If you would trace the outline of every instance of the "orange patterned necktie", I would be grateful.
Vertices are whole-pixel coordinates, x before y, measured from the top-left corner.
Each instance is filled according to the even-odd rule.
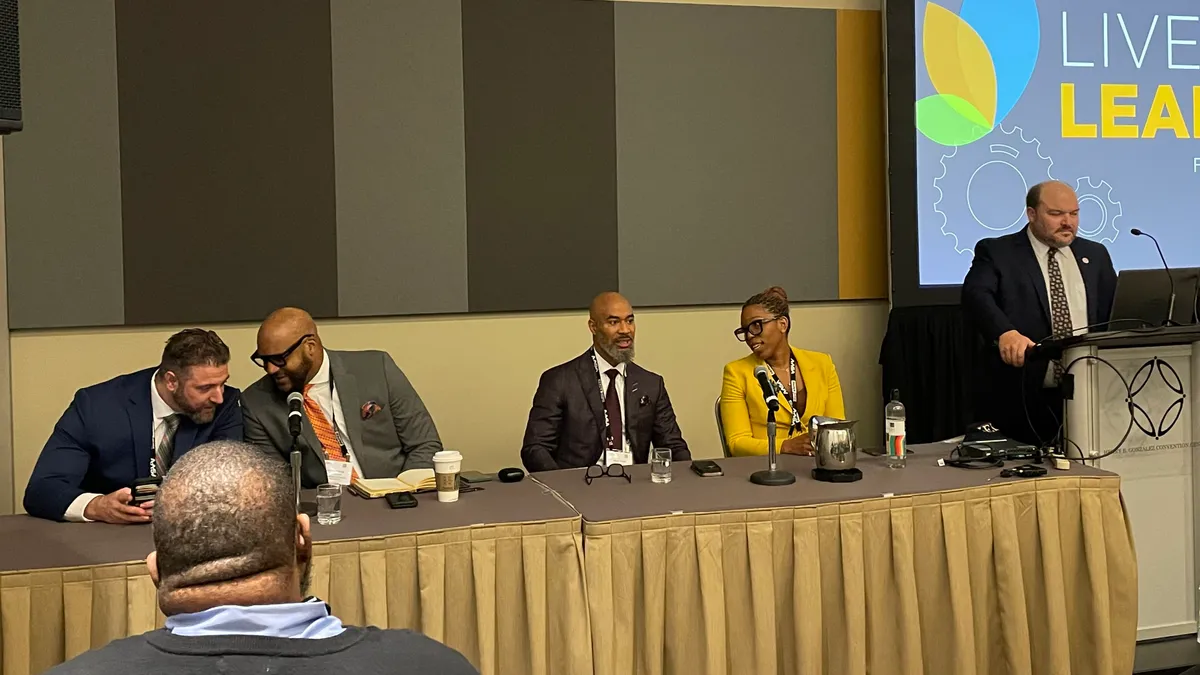
[[[310,396],[309,392],[313,385],[309,384],[304,387],[304,408],[309,420],[327,458],[340,461],[349,461],[349,458],[345,452],[332,425],[321,409],[318,403]],[[357,477],[357,472],[353,471],[352,475]]]

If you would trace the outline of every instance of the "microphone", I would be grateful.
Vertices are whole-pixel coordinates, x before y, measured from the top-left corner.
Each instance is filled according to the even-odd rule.
[[[1163,264],[1164,269],[1167,273],[1170,286],[1170,291],[1168,311],[1164,325],[1170,325],[1174,323],[1173,318],[1173,313],[1176,300],[1176,294],[1174,278],[1157,239],[1148,233],[1144,232],[1137,228],[1131,228],[1130,233],[1135,236],[1147,236],[1153,241]]]
[[[303,395],[299,392],[293,392],[287,396],[288,408],[289,406],[288,421],[289,432],[293,438],[298,437],[301,433],[301,427],[303,415]]]
[[[781,406],[773,386],[770,381],[767,368],[762,365],[760,365],[755,368],[754,374],[762,389],[765,403],[771,411],[777,411]]]

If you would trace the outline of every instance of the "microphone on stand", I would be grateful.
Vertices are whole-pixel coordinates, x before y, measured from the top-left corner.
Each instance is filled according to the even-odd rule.
[[[775,411],[780,408],[780,404],[775,389],[770,381],[767,368],[761,364],[755,369],[754,374],[763,391],[764,400],[770,411]]]
[[[1169,326],[1175,323],[1173,320],[1173,314],[1176,298],[1175,282],[1169,266],[1166,260],[1160,245],[1155,237],[1137,228],[1131,228],[1130,233],[1135,236],[1145,236],[1150,238],[1154,243],[1167,274],[1170,285],[1170,292],[1168,310],[1163,326]]]
[[[289,409],[288,418],[288,426],[292,441],[289,461],[293,480],[296,508],[299,513],[300,507],[301,481],[301,453],[299,447],[299,438],[301,433],[303,414],[303,394],[299,392],[293,392],[288,395],[287,400]]]
[[[768,470],[755,472],[751,475],[750,481],[758,485],[771,486],[781,486],[795,483],[796,479],[793,473],[777,469],[776,452],[776,430],[775,411],[779,410],[780,404],[778,398],[769,378],[767,368],[760,364],[754,371],[755,377],[759,382],[765,402],[768,408],[767,419],[768,449]]]

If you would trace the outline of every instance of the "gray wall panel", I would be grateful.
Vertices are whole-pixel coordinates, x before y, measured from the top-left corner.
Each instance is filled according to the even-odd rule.
[[[121,202],[116,47],[114,8],[112,0],[40,0],[22,3],[20,15],[24,130],[4,140],[10,328],[122,324],[124,319]]]
[[[257,320],[281,305],[299,305],[319,317],[337,316],[337,261],[329,7],[327,2],[209,0],[203,3],[117,0],[117,17],[126,324],[162,324]]]
[[[831,10],[616,3],[616,40],[618,208],[621,290],[637,305],[736,303],[770,285],[783,285],[797,301],[838,298],[836,68],[836,13]]]
[[[466,192],[464,155],[461,9],[459,2],[443,0],[406,0],[390,3],[367,0],[335,0],[331,4],[334,138],[337,196],[338,299],[340,316],[467,312]]]
[[[613,3],[554,0],[463,0],[463,25],[470,310],[475,311],[541,310],[584,307],[595,293],[617,286],[617,260],[613,32]]]

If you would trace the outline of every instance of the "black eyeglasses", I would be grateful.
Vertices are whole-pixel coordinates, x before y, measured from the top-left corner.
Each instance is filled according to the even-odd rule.
[[[776,321],[783,317],[777,316],[769,319],[756,319],[752,321],[745,326],[734,330],[733,332],[736,338],[741,342],[745,342],[749,336],[758,336],[763,332],[765,324]]]
[[[262,355],[256,350],[250,357],[253,363],[261,368],[266,369],[268,363],[280,368],[285,367],[288,358],[306,339],[314,337],[314,334],[307,334],[303,336],[282,353],[270,355]]]
[[[604,477],[623,478],[629,483],[631,483],[631,476],[625,470],[624,464],[612,464],[607,467],[599,465],[592,465],[588,467],[584,478],[587,485],[592,484],[593,480]]]

